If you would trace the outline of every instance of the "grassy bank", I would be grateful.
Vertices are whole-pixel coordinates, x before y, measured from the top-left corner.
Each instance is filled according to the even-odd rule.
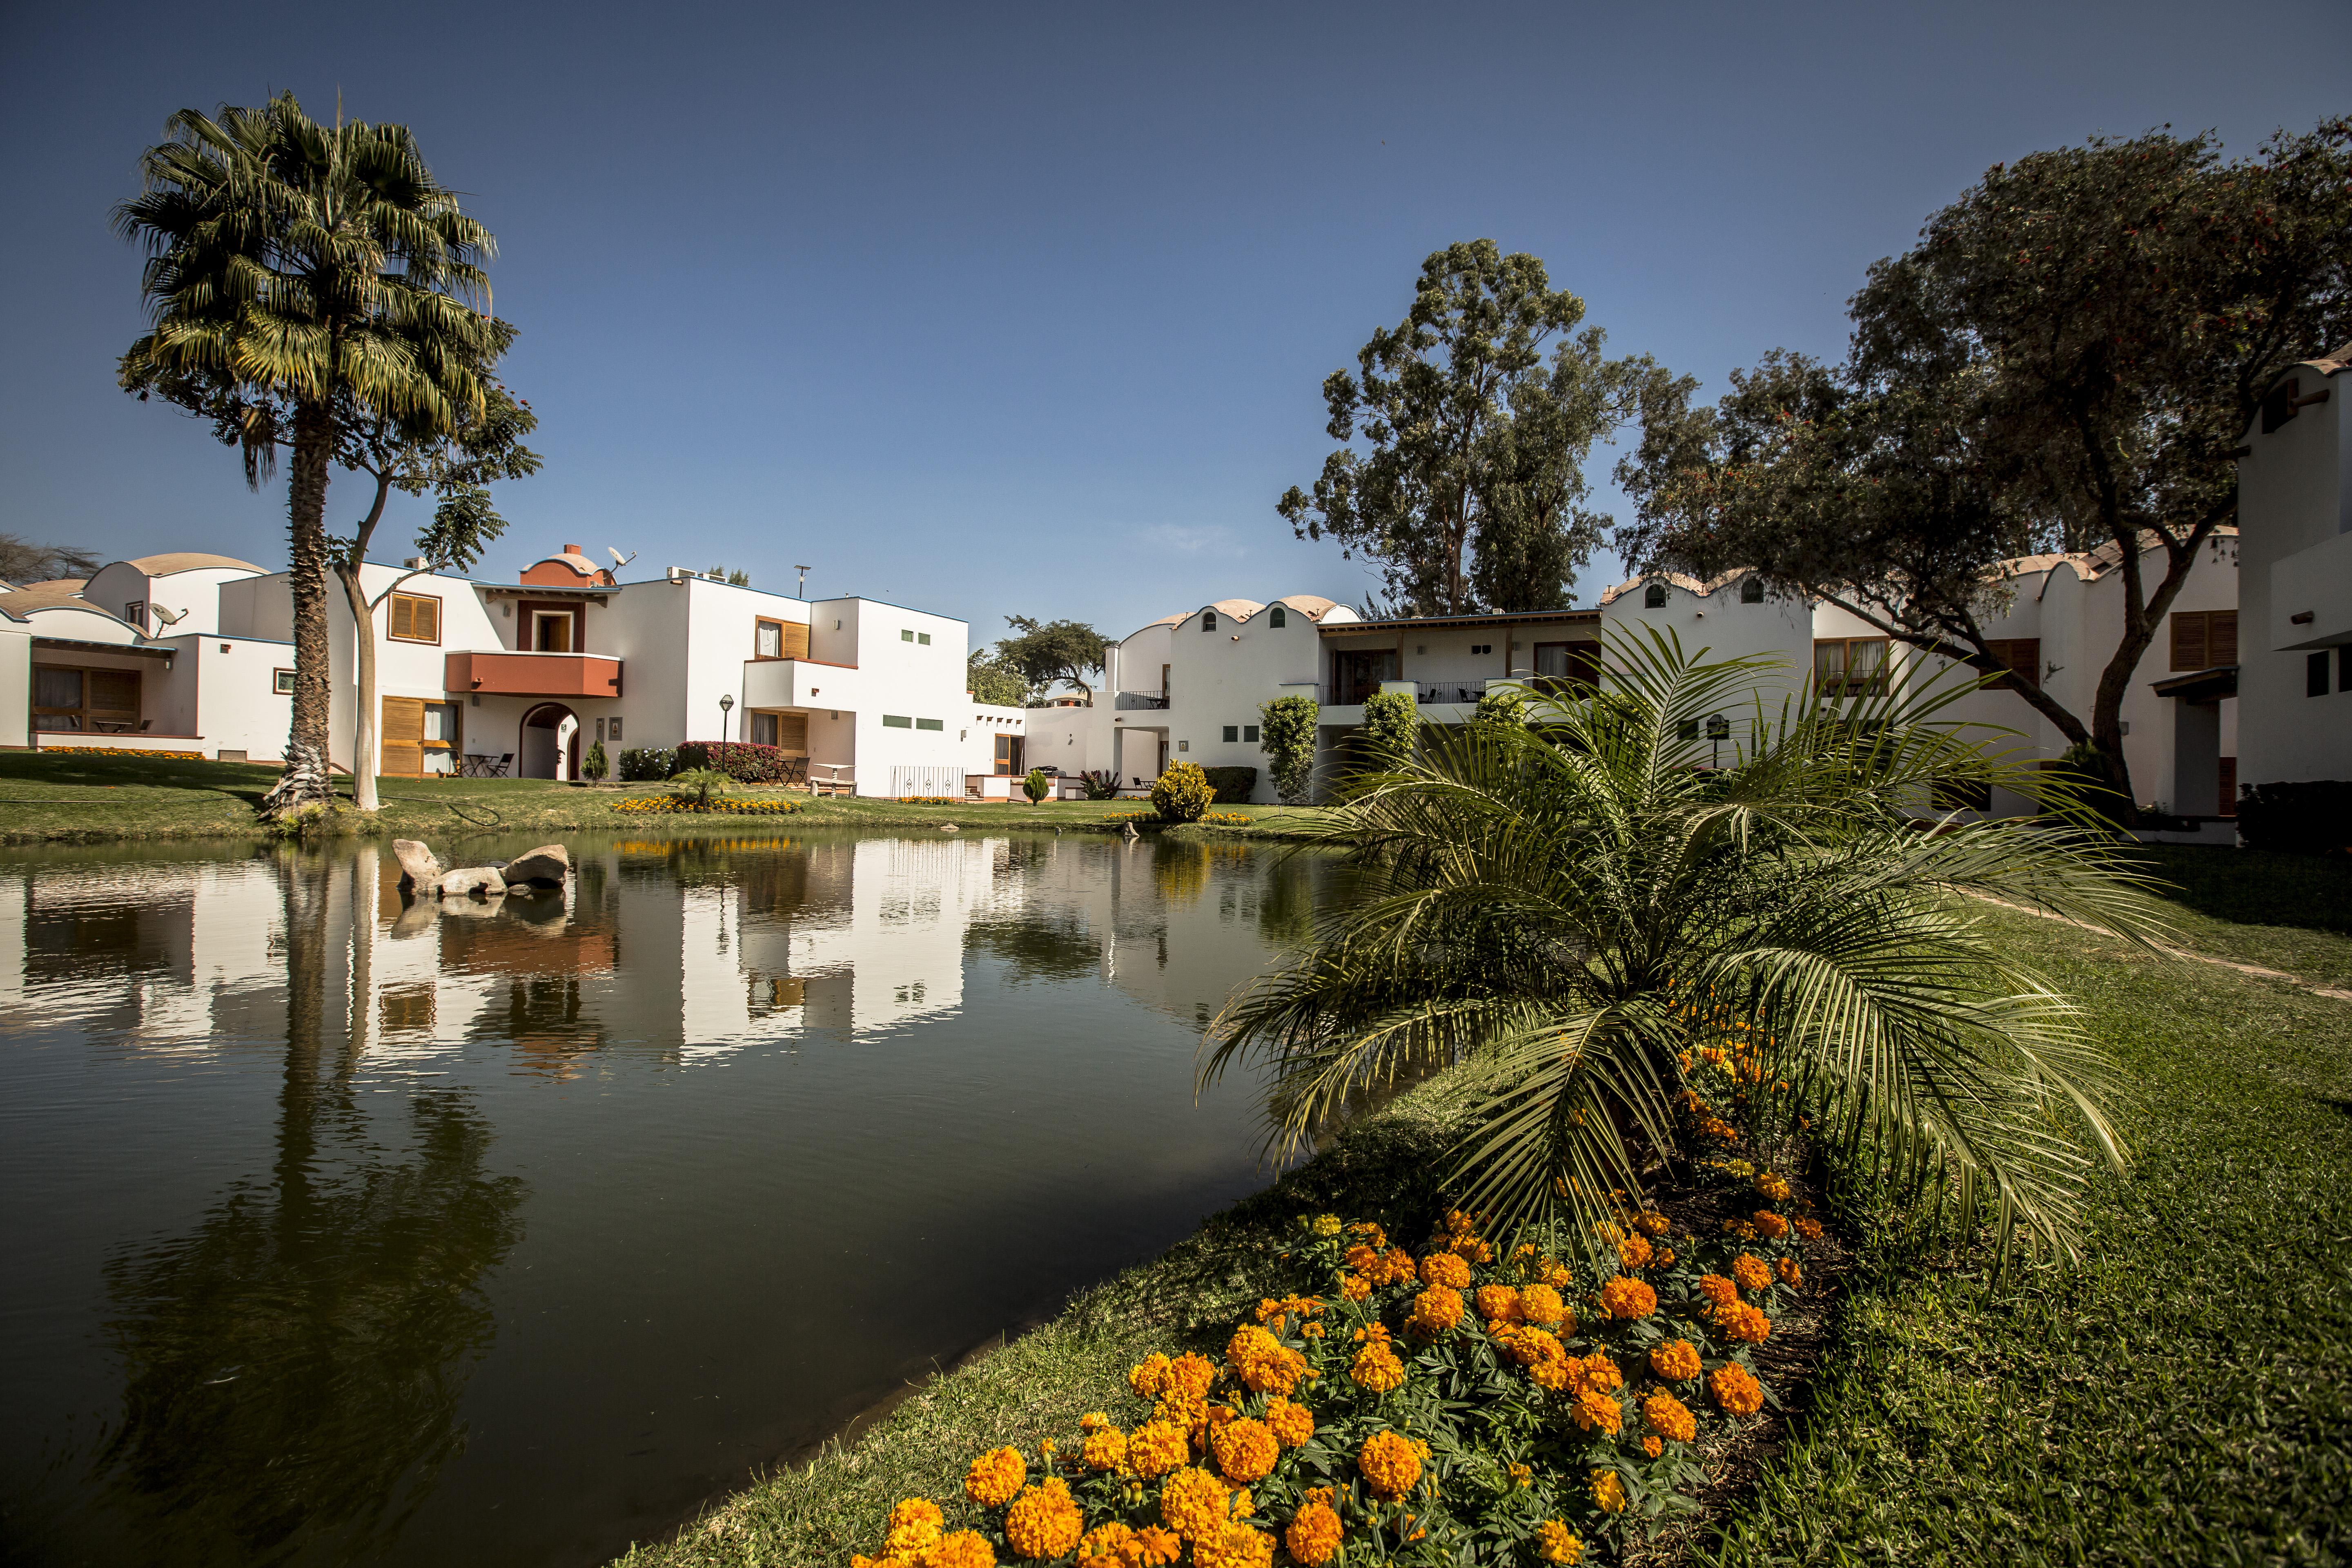
[[[63,753],[0,752],[0,844],[96,843],[146,839],[257,839],[268,837],[256,810],[279,770],[261,765]],[[624,828],[645,837],[742,827],[763,819],[629,816],[613,809],[620,799],[665,793],[660,784],[585,786],[530,779],[385,779],[379,785],[383,807],[369,830],[437,843],[478,834],[520,835]],[[789,820],[798,825],[930,828],[951,823],[961,828],[1102,830],[1107,817],[1139,808],[1132,801],[929,806],[844,797],[813,798],[798,792],[745,788],[742,799],[791,798],[806,807]],[[1253,819],[1241,832],[1277,837],[1304,814],[1274,807],[1218,807]],[[348,800],[349,780],[339,780],[338,788]]]
[[[1788,1443],[1689,1544],[1696,1560],[1727,1564],[1975,1563],[2329,1563],[2352,1544],[2352,1005],[2220,967],[2154,956],[2051,922],[1997,910],[1986,914],[2088,1005],[2092,1026],[2128,1074],[2134,1172],[2097,1188],[2085,1266],[1993,1281],[1981,1251],[1918,1255],[1863,1222],[1855,1266],[1820,1376],[1802,1398]],[[1433,1206],[1427,1172],[1466,1086],[1442,1081],[1406,1098],[1331,1154],[1221,1217],[1167,1256],[1081,1298],[1046,1328],[921,1389],[864,1433],[755,1485],[667,1542],[637,1548],[625,1568],[837,1563],[872,1543],[885,1511],[899,1496],[954,1494],[963,1462],[985,1447],[1067,1433],[1083,1412],[1114,1404],[1126,1368],[1150,1351],[1223,1328],[1262,1292],[1276,1226],[1315,1207],[1393,1215]],[[2235,851],[2167,850],[2150,857],[2187,889],[2175,909],[2188,948],[2324,979],[2352,973],[2352,936],[2340,931],[2344,869],[2321,863],[2195,859]]]

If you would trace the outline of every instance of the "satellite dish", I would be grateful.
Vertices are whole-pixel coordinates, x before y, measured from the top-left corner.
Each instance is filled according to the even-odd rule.
[[[174,625],[185,617],[187,611],[184,610],[173,611],[159,605],[151,605],[150,608],[154,616],[165,626]]]
[[[635,559],[635,552],[631,552],[625,557],[617,548],[607,546],[608,552],[614,559],[616,570],[624,568]]]

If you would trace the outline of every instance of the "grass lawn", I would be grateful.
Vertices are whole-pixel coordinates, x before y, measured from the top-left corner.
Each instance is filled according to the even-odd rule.
[[[2352,1005],[2217,966],[2149,955],[2056,923],[1994,909],[1986,912],[2090,1008],[2092,1026],[2128,1075],[2134,1171],[2098,1186],[2085,1265],[1991,1280],[1981,1251],[1919,1258],[1865,1236],[1821,1374],[1804,1395],[1789,1443],[1692,1547],[1694,1559],[1725,1565],[1970,1563],[2324,1564],[2352,1557]],[[1168,1256],[1080,1299],[1055,1322],[919,1391],[864,1434],[765,1479],[667,1542],[637,1548],[625,1567],[845,1563],[851,1550],[872,1551],[887,1507],[905,1495],[954,1496],[964,1462],[984,1447],[1066,1433],[1085,1411],[1113,1405],[1126,1367],[1187,1331],[1223,1325],[1256,1297],[1268,1228],[1296,1212],[1426,1201],[1425,1173],[1458,1094],[1443,1079],[1404,1098],[1354,1142],[1223,1216]],[[2341,932],[2341,868],[2313,861],[2198,859],[2227,851],[2165,850],[2150,856],[2184,890],[2177,910],[2185,947],[2320,978],[2352,973],[2352,936]]]
[[[255,815],[259,801],[279,774],[275,767],[211,762],[30,752],[0,752],[0,844],[265,837]],[[692,833],[718,826],[735,832],[757,819],[624,816],[612,804],[631,796],[667,793],[660,784],[583,787],[546,780],[380,780],[382,833],[436,843],[486,832],[504,835],[624,828],[641,834]],[[746,798],[791,797],[808,808],[790,819],[797,825],[935,828],[950,821],[963,828],[1095,827],[1108,816],[1141,808],[1134,801],[928,806],[845,797],[813,798],[798,792],[751,788],[737,792]],[[1271,806],[1218,807],[1254,818],[1275,834],[1305,814]],[[349,780],[338,785],[348,798]]]

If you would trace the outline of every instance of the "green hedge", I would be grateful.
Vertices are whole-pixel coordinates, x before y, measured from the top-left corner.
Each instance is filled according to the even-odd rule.
[[[2352,848],[2352,781],[2326,780],[2249,784],[2242,788],[2237,821],[2239,834],[2249,847],[2285,853],[2325,854]]]
[[[1202,772],[1214,790],[1214,805],[1247,804],[1254,795],[1258,770],[1252,766],[1205,767]]]

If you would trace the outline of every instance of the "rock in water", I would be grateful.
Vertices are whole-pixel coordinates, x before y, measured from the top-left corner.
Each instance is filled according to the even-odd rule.
[[[939,831],[951,834],[960,833],[961,829],[955,823],[947,823],[939,826]]]
[[[499,871],[487,866],[449,871],[443,876],[438,885],[439,893],[444,899],[478,894],[485,897],[502,897],[505,891],[505,883]]]
[[[391,847],[402,872],[401,885],[404,889],[431,890],[438,885],[444,874],[444,868],[426,845],[420,841],[395,838]]]
[[[506,864],[502,871],[503,880],[509,884],[530,882],[542,886],[560,887],[568,876],[570,868],[567,850],[561,845],[551,844],[533,848]]]

